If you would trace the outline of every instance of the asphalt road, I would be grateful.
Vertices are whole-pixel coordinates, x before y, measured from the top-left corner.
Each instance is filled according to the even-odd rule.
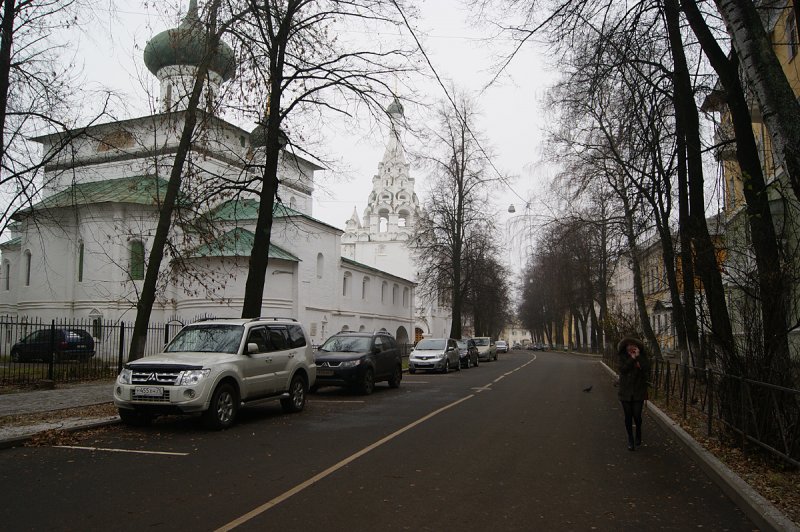
[[[207,432],[193,419],[171,418],[145,428],[110,427],[78,434],[70,447],[48,446],[10,449],[0,452],[0,522],[3,530],[275,530],[334,531],[411,530],[458,531],[515,530],[752,530],[756,528],[655,423],[645,417],[644,446],[635,452],[627,451],[621,413],[610,377],[596,360],[564,354],[519,352],[500,355],[500,360],[450,374],[407,374],[397,391],[380,384],[373,395],[364,398],[336,388],[324,388],[311,397],[304,413],[285,416],[276,402],[243,409],[238,425],[224,432]]]

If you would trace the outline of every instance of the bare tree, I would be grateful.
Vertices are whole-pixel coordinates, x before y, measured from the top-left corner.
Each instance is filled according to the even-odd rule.
[[[415,252],[419,264],[423,265],[419,273],[421,283],[429,296],[446,291],[452,314],[451,337],[460,338],[462,333],[463,298],[469,286],[478,279],[466,276],[468,250],[474,233],[482,233],[486,206],[488,202],[487,192],[490,181],[486,175],[488,155],[481,147],[476,136],[477,116],[474,103],[462,94],[456,98],[457,109],[442,101],[436,113],[437,126],[429,132],[430,138],[425,142],[426,150],[419,157],[432,172],[434,177],[428,199],[423,206],[424,211],[416,239]]]
[[[78,109],[82,107],[79,99],[88,93],[78,88],[79,80],[75,73],[75,65],[64,57],[65,47],[61,37],[69,30],[79,31],[78,20],[91,17],[91,3],[83,0],[5,0],[0,8],[0,191],[4,200],[0,215],[0,232],[4,232],[14,212],[37,203],[43,179],[41,169],[61,156],[75,135],[82,135],[82,130],[73,129]],[[44,132],[56,134],[43,157],[30,143],[29,139]],[[99,113],[93,120],[104,115],[109,95],[105,94],[95,99],[101,103]]]
[[[389,87],[393,79],[412,69],[407,60],[414,52],[400,47],[375,47],[374,42],[337,38],[336,33],[339,29],[375,31],[380,28],[395,28],[405,14],[402,2],[385,0],[354,2],[343,0],[264,0],[243,2],[248,9],[246,17],[242,17],[230,29],[241,58],[240,95],[265,129],[265,159],[261,172],[259,215],[256,224],[242,311],[242,317],[257,317],[261,311],[272,226],[273,209],[279,192],[278,167],[280,149],[285,142],[291,142],[292,134],[285,126],[293,116],[309,112],[321,116],[327,111],[349,116],[349,105],[366,105],[376,115],[383,113],[383,104],[392,92]]]

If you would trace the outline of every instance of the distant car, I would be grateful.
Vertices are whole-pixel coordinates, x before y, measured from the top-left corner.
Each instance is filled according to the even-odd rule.
[[[440,371],[445,374],[452,368],[460,370],[461,366],[458,346],[456,340],[444,338],[427,338],[419,341],[409,356],[409,373],[413,374],[418,370],[427,370]]]
[[[402,363],[401,352],[393,336],[384,330],[373,332],[340,332],[328,338],[315,354],[317,369],[317,386],[344,386],[352,388],[364,395],[372,394],[376,382],[387,381],[390,388],[399,388],[402,377]]]
[[[472,366],[479,366],[479,361],[478,350],[473,339],[463,339],[457,341],[459,352],[460,363],[461,367],[467,369]]]
[[[479,352],[479,359],[488,361],[497,360],[497,351],[495,342],[493,341],[491,337],[475,337],[474,340]]]
[[[87,360],[95,355],[95,346],[93,337],[85,330],[74,328],[62,328],[54,329],[48,328],[32,332],[13,345],[11,351],[11,357],[13,362],[24,362],[32,360],[40,360],[48,363],[52,359],[56,362],[64,360]]]
[[[511,347],[514,349],[522,349],[522,345],[520,343],[516,343]]]
[[[495,345],[496,345],[496,351],[499,353],[507,353],[509,349],[508,346],[507,342],[506,342],[502,340],[498,340]]]

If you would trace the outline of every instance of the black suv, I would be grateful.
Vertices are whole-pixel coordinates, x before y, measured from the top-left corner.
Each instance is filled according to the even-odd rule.
[[[87,360],[95,355],[94,339],[87,331],[75,328],[57,329],[46,328],[31,333],[13,345],[11,351],[11,357],[14,362],[24,362],[36,359],[48,362],[52,359],[56,362],[63,360]]]
[[[387,381],[391,388],[399,387],[402,377],[402,367],[401,352],[394,338],[386,331],[374,332],[341,332],[328,338],[315,354],[317,373],[316,387],[331,385],[352,387],[364,395],[372,393],[376,382]]]

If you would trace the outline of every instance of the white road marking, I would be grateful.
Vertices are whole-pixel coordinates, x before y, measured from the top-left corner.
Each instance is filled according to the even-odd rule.
[[[188,456],[190,453],[166,452],[150,451],[126,449],[105,448],[97,447],[75,446],[59,445],[53,447],[60,448],[80,450],[96,451],[139,454],[158,455],[181,456]]]
[[[217,532],[229,531],[247,522],[286,500],[330,475],[371,451],[379,447],[420,424],[445,411],[473,397],[475,397],[471,394],[445,406],[421,418],[368,446],[289,490],[225,525],[217,529]]]
[[[277,505],[329,476],[364,455],[439,414],[475,396],[475,394],[470,394],[431,413],[419,419],[344,459],[300,484],[234,520],[218,528],[215,532],[227,532],[251,520]],[[478,393],[492,389],[490,384],[482,388],[472,388]],[[512,371],[516,371],[531,363],[537,358],[534,354],[534,358]]]
[[[360,400],[331,400],[333,399],[327,400],[313,399],[308,401],[310,403],[333,403],[337,404],[344,403],[354,403],[361,404],[366,401]]]

